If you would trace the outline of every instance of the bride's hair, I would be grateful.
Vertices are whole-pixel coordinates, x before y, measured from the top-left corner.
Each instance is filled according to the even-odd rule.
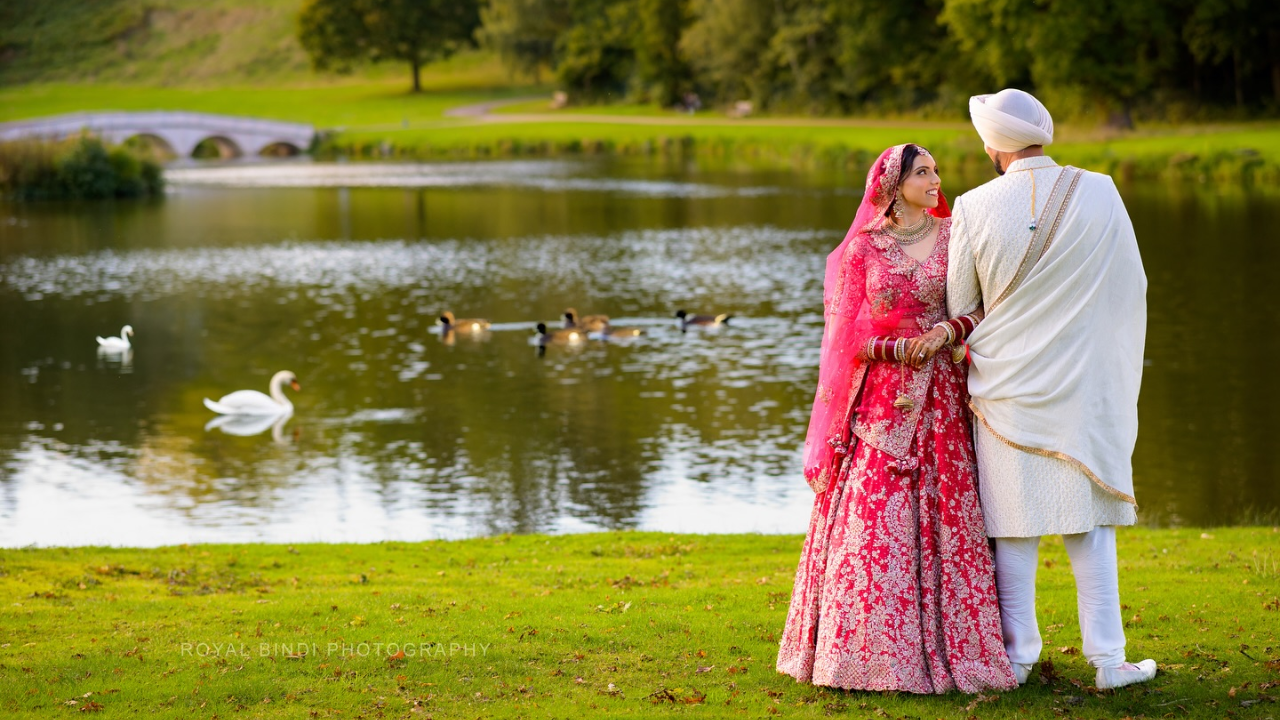
[[[915,159],[921,154],[919,145],[913,144],[907,144],[903,147],[901,164],[899,170],[897,185],[895,192],[900,189],[908,178]],[[884,212],[884,217],[892,217],[894,210],[894,203],[890,203]]]
[[[920,155],[920,147],[915,144],[908,144],[903,148],[902,161],[899,173],[898,185],[900,188],[908,178],[915,159]]]

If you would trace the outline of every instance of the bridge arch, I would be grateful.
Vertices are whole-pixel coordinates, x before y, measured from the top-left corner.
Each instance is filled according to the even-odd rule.
[[[120,144],[136,148],[165,160],[172,159],[179,156],[178,150],[170,139],[165,137],[161,134],[148,132],[139,132],[124,138]]]
[[[232,139],[223,135],[210,135],[197,142],[193,148],[190,156],[194,158],[211,159],[229,159],[241,157],[245,154],[241,147]]]
[[[292,157],[303,153],[305,149],[299,147],[293,143],[288,141],[276,141],[264,145],[256,154],[260,156],[269,157]]]

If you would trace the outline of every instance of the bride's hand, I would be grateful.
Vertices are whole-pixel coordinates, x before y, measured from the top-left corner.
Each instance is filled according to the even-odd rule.
[[[923,367],[946,343],[947,337],[943,330],[936,328],[921,336],[907,340],[905,354],[907,364],[916,369]]]

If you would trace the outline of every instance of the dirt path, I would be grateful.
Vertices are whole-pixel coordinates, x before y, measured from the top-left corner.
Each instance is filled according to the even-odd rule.
[[[482,118],[488,116],[492,110],[501,107],[529,102],[543,99],[542,96],[504,99],[456,107],[445,111],[444,115],[448,117],[471,118]]]
[[[661,115],[649,116],[619,115],[564,112],[494,114],[493,109],[545,99],[541,96],[490,101],[451,108],[444,113],[445,117],[467,119],[493,124],[576,123],[651,126],[825,127],[891,127],[945,129],[965,129],[969,125],[962,123],[824,118],[751,118],[735,119],[711,113],[699,115]]]
[[[497,124],[546,123],[579,123],[654,126],[688,126],[785,127],[884,127],[962,130],[970,126],[962,123],[825,118],[758,118],[736,119],[713,115],[697,116],[649,116],[605,115],[570,113],[544,113],[490,114],[486,113],[470,116],[482,122]]]

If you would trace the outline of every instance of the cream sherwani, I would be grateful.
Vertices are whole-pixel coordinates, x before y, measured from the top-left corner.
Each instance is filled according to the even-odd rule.
[[[998,413],[1000,405],[996,400],[984,405],[981,391],[970,375],[977,413],[974,425],[980,489],[987,535],[997,538],[1029,538],[1049,534],[1083,534],[1098,526],[1133,525],[1136,517],[1131,488],[1131,474],[1109,485],[1100,479],[1098,464],[1092,469],[1059,453],[1029,450],[1010,440],[1011,431],[996,432],[981,410],[987,406]],[[1041,217],[1061,168],[1049,157],[1032,157],[1011,162],[1004,175],[959,197],[953,212],[947,293],[949,316],[955,317],[992,303],[1016,274],[1030,243],[1029,219]],[[1107,225],[1096,218],[1117,212],[1123,214],[1122,228],[1133,234],[1122,205],[1110,177],[1088,172],[1081,179],[1075,207],[1070,227],[1059,227],[1053,243],[1071,243],[1071,235]],[[1107,458],[1109,475],[1125,475],[1133,448],[1130,440],[1124,458]],[[995,364],[999,361],[974,354],[974,371],[988,369],[978,363]],[[991,342],[982,347],[987,353],[1018,352],[1018,348],[990,348]],[[1072,412],[1072,408],[1039,408],[1048,419],[1056,412]],[[1112,341],[1108,328],[1097,327],[1102,342]],[[1114,431],[1136,435],[1136,408],[1130,429]],[[1036,184],[1035,207],[1032,211],[1032,174]],[[1122,454],[1127,438],[1120,438],[1120,450],[1110,454]],[[985,322],[1010,322],[995,315]],[[1145,276],[1133,279],[1145,289]],[[1140,363],[1142,337],[1138,337],[1138,358]],[[1136,405],[1136,388],[1123,390],[1132,393]],[[1145,313],[1138,321],[1145,328]],[[981,324],[975,336],[987,329]],[[976,336],[973,348],[981,347]]]
[[[1043,156],[1012,161],[1003,176],[963,195],[954,208],[948,274],[948,313],[953,317],[984,307],[988,314],[969,338],[973,361],[970,378],[980,493],[988,536],[995,537],[996,576],[1006,650],[1012,663],[1029,673],[1044,647],[1035,612],[1035,581],[1040,535],[1062,534],[1076,580],[1083,654],[1097,668],[1121,668],[1125,661],[1125,638],[1119,597],[1115,526],[1135,523],[1131,457],[1137,433],[1137,402],[1146,324],[1145,279],[1131,223],[1110,177],[1093,173],[1080,173],[1060,214],[1045,214],[1056,180],[1074,177]],[[1031,219],[1054,232],[1040,258],[1032,257]],[[1025,267],[1025,278],[1014,288],[1012,282]]]

